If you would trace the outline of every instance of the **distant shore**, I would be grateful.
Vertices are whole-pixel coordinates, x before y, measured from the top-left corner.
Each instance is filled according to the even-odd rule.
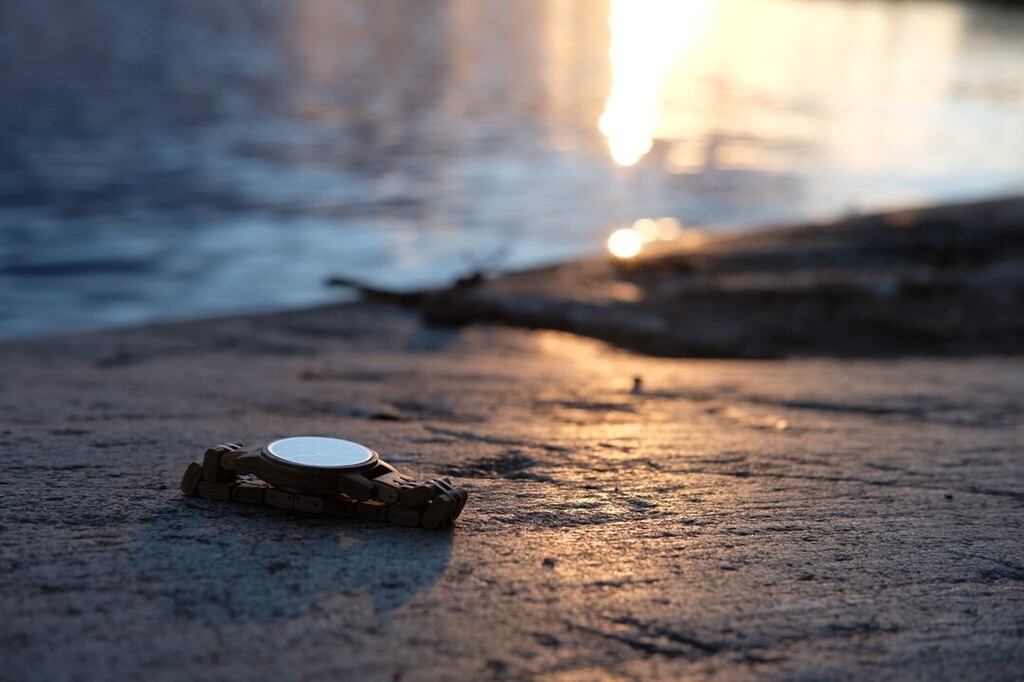
[[[157,319],[127,320],[115,327],[87,325],[81,312],[71,327],[34,335],[15,334],[1,343],[242,315],[256,316],[342,304],[359,297],[417,310],[432,324],[458,325],[482,322],[573,332],[646,353],[665,356],[760,357],[823,355],[880,357],[905,354],[950,355],[1024,352],[1021,329],[1024,271],[1024,195],[855,215],[829,222],[780,225],[739,225],[723,232],[720,227],[685,230],[681,239],[649,244],[638,257],[626,260],[598,256],[525,271],[470,273],[446,287],[402,293],[375,288],[343,275],[330,278],[334,291],[316,296],[327,303],[286,308],[249,308],[236,313],[212,311],[201,316],[173,314]]]
[[[1009,354],[1024,352],[1024,196],[861,215],[826,223],[783,227],[719,237],[690,234],[689,238],[626,261],[605,257],[494,278],[470,276],[445,289],[411,294],[394,294],[361,287],[367,297],[417,309],[431,323],[458,325],[480,322],[567,331],[654,355],[763,358],[802,355],[854,357]]]

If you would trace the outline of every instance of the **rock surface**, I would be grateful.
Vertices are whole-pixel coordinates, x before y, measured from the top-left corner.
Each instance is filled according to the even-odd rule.
[[[632,261],[601,259],[504,277],[493,281],[472,280],[425,298],[406,297],[399,302],[419,306],[429,321],[457,324],[485,321],[523,327],[570,331],[657,356],[773,358],[794,356],[893,357],[905,354],[955,355],[1024,353],[1024,197],[853,217],[828,224],[781,228],[712,239],[691,233],[679,246],[668,246]]]
[[[411,312],[363,304],[297,313],[154,327],[3,346],[0,355],[0,478],[1,678],[15,680],[176,679],[558,680],[739,679],[1020,679],[1024,666],[1024,359],[711,361],[645,358],[564,334],[468,326],[457,330],[424,327]],[[414,475],[448,474],[471,491],[469,506],[453,530],[438,532],[328,519],[181,497],[175,487],[185,466],[209,444],[237,439],[252,443],[303,433],[335,435],[366,443]]]

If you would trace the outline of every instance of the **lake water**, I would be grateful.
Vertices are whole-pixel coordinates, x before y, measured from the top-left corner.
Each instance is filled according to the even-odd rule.
[[[322,284],[332,274],[398,289],[438,285],[477,269],[512,270],[600,253],[611,229],[653,217],[671,228],[791,221],[899,205],[976,198],[1024,191],[1024,12],[985,5],[857,0],[165,0],[6,0],[0,6],[0,337],[28,336],[149,321],[293,307],[344,299],[348,292]]]

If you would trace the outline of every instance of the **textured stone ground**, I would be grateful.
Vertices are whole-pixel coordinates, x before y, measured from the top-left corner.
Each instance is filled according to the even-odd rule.
[[[13,680],[110,679],[553,679],[1021,679],[1024,671],[1024,359],[728,362],[648,359],[563,334],[468,327],[457,331],[423,328],[411,313],[364,305],[267,317],[178,325],[3,346],[0,355],[0,678]],[[453,531],[437,532],[303,516],[181,497],[175,488],[182,469],[210,443],[305,433],[335,435],[366,443],[414,474],[448,473],[472,492],[469,505]],[[643,393],[630,393],[635,374],[643,379]]]

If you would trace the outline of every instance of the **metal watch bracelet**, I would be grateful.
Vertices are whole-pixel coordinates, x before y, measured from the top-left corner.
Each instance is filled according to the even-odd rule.
[[[412,527],[419,526],[431,529],[447,526],[459,516],[468,498],[466,491],[453,486],[449,478],[438,478],[420,483],[397,472],[391,465],[381,462],[375,478],[371,478],[373,492],[361,499],[345,494],[313,494],[277,488],[253,475],[239,474],[232,469],[233,459],[244,452],[241,443],[227,443],[208,448],[201,463],[190,462],[179,484],[183,495],[247,504],[264,505],[276,508],[341,518],[356,518]]]

